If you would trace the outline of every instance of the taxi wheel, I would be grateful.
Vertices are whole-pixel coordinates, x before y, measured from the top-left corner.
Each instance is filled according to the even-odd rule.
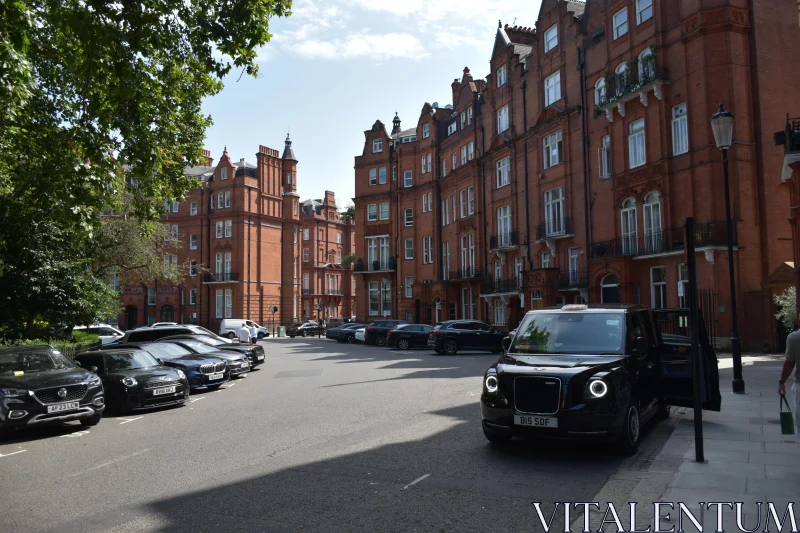
[[[625,420],[618,442],[619,452],[624,455],[632,455],[636,453],[639,444],[641,433],[641,423],[639,411],[636,405],[630,404],[626,412]]]

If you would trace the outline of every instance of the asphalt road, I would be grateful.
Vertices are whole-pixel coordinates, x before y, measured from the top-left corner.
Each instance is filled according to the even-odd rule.
[[[478,401],[483,372],[496,356],[484,354],[435,355],[427,350],[403,352],[315,339],[265,341],[267,360],[259,369],[215,392],[198,392],[185,407],[104,419],[88,431],[76,424],[25,432],[13,441],[0,442],[0,532],[179,531],[541,531],[531,501],[589,501],[623,462],[603,447],[521,442],[500,450],[490,446],[481,433]],[[657,430],[646,436],[638,461],[655,454],[664,438]]]

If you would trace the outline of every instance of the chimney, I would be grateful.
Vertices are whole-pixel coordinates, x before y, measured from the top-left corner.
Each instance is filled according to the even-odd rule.
[[[211,155],[211,151],[203,148],[202,152],[202,156],[205,160],[205,166],[213,166],[213,158]]]

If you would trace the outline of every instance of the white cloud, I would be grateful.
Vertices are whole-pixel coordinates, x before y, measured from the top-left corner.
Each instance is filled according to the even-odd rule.
[[[487,41],[483,35],[479,35],[467,28],[459,28],[458,31],[441,31],[436,33],[435,38],[435,44],[439,47],[451,50],[467,46],[487,47]]]
[[[344,37],[331,40],[307,40],[298,42],[291,47],[294,52],[303,57],[315,59],[337,59],[370,58],[379,60],[393,58],[404,58],[419,59],[429,55],[419,40],[414,35],[397,33],[377,34],[361,33],[359,34],[350,34]]]

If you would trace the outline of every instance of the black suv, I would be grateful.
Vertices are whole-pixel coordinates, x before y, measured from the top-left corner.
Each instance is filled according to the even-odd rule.
[[[454,355],[460,350],[488,351],[498,355],[502,350],[502,343],[507,334],[498,330],[483,322],[471,320],[455,320],[445,322],[436,326],[429,336],[427,346],[434,349],[439,354]]]
[[[397,326],[407,324],[407,322],[402,320],[379,320],[371,323],[365,330],[365,344],[369,345],[372,344],[379,346],[386,346],[388,333]]]
[[[78,420],[85,426],[94,426],[100,421],[105,405],[104,390],[99,376],[81,368],[59,351],[48,345],[36,346],[0,348],[0,433],[15,427],[32,426]]]

